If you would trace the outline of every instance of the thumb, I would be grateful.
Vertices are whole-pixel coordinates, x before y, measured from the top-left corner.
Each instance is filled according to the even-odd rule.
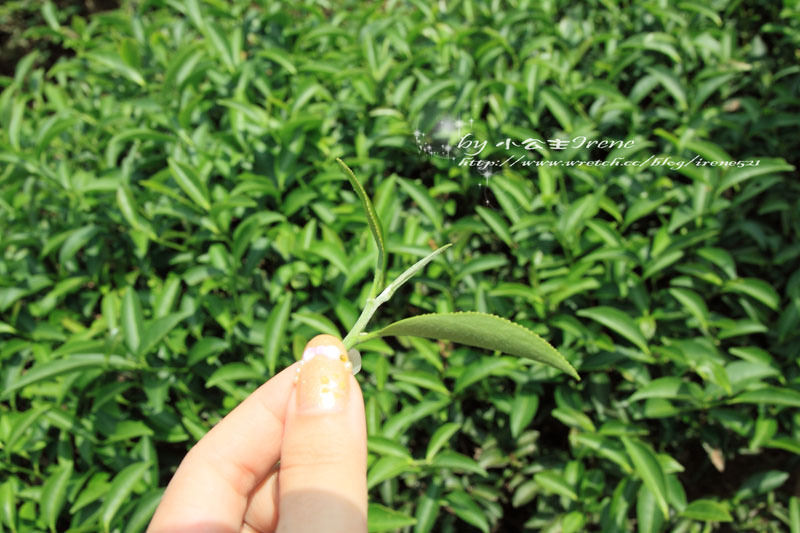
[[[317,533],[321,531],[333,533],[363,533],[367,531],[366,444],[366,427],[363,398],[358,383],[352,375],[345,348],[341,341],[330,335],[318,335],[307,344],[297,375],[296,386],[290,397],[286,413],[278,482],[279,490],[279,533]]]

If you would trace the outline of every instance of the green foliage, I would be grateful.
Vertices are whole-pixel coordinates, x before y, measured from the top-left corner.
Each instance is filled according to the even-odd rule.
[[[369,436],[371,531],[799,531],[800,505],[792,492],[800,454],[800,273],[800,186],[797,181],[800,7],[794,0],[760,5],[730,1],[656,3],[507,1],[298,3],[180,0],[134,3],[86,18],[45,4],[24,36],[36,46],[0,84],[0,529],[14,531],[142,531],[175,467],[190,445],[265,379],[297,358],[307,340],[317,332],[350,332],[377,284],[371,273],[380,256],[370,233],[381,233],[387,279],[395,279],[444,243],[453,242],[371,318],[376,330],[407,316],[463,311],[504,316],[550,342],[581,375],[581,382],[528,360],[416,337],[371,338],[359,344]],[[761,160],[758,167],[505,166],[486,178],[464,165],[418,153],[413,131],[431,132],[447,116],[473,120],[473,139],[488,140],[482,159],[528,156],[549,161],[635,159]],[[630,148],[505,149],[498,141],[573,138],[635,140]],[[364,182],[354,193],[335,159],[344,160]],[[374,213],[365,214],[359,196],[374,198]],[[0,8],[1,19],[24,4],[13,2]]]

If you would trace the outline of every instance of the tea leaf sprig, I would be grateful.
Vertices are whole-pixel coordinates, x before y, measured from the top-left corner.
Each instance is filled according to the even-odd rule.
[[[385,285],[387,259],[383,229],[373,205],[363,186],[352,171],[341,159],[335,159],[342,168],[360,199],[367,216],[367,221],[378,250],[376,266],[372,285],[363,310],[356,322],[342,341],[347,349],[377,337],[407,335],[446,340],[527,358],[549,365],[562,371],[577,379],[581,379],[573,366],[553,347],[544,339],[520,325],[495,315],[475,312],[435,313],[420,315],[403,319],[375,331],[365,332],[368,323],[382,304],[390,300],[399,288],[436,258],[453,245],[449,243],[440,247],[407,269],[389,284]]]

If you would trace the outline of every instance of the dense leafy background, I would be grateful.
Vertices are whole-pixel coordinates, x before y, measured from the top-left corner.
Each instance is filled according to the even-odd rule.
[[[152,0],[85,17],[81,11],[17,1],[0,6],[0,25],[31,50],[0,81],[0,449],[0,529],[15,531],[142,531],[179,459],[215,422],[273,372],[290,363],[315,332],[344,333],[353,324],[370,283],[375,251],[356,196],[333,160],[342,156],[365,183],[385,227],[394,275],[439,244],[456,244],[380,312],[378,324],[427,311],[480,310],[514,319],[549,339],[580,370],[581,382],[548,368],[444,343],[411,338],[366,344],[362,375],[370,437],[371,529],[412,531],[800,531],[800,367],[800,187],[796,170],[800,116],[800,4],[795,0],[770,2],[491,1],[278,2]],[[491,140],[485,158],[505,156],[493,141],[555,138],[636,139],[634,149],[543,151],[536,159],[647,158],[761,159],[760,167],[506,169],[487,177],[418,151],[412,132],[448,117],[472,118],[475,137]]]

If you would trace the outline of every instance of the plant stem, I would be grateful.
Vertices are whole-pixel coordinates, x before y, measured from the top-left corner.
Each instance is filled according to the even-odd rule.
[[[396,291],[414,275],[423,268],[437,256],[443,252],[453,244],[448,243],[417,262],[406,270],[391,283],[376,297],[369,297],[362,312],[357,321],[343,340],[343,344],[348,350],[357,344],[356,339],[366,327],[368,323],[380,305],[381,305],[390,299]]]
[[[365,306],[355,324],[343,340],[343,344],[348,350],[355,345],[355,337],[359,335],[365,328],[372,316],[375,312],[380,304],[377,302],[376,298],[368,298]]]

